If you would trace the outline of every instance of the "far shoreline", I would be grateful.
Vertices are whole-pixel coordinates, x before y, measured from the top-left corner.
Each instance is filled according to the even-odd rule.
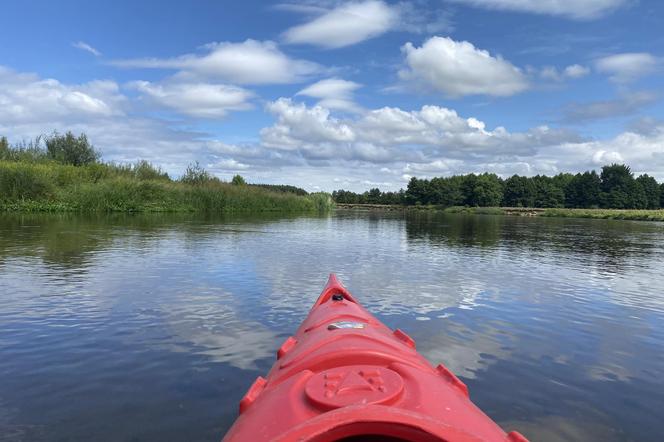
[[[656,221],[664,222],[664,209],[595,209],[561,208],[511,207],[468,207],[462,206],[446,207],[431,205],[401,205],[336,203],[336,209],[347,210],[380,211],[424,212],[428,211],[432,212],[473,214],[478,215],[495,215],[529,217],[550,217],[573,218],[608,219],[623,220]]]

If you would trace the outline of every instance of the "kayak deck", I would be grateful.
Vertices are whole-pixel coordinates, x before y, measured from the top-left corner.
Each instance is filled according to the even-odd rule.
[[[416,351],[415,342],[404,332],[399,329],[392,331],[363,308],[338,280],[335,275],[330,275],[327,285],[295,334],[287,339],[277,351],[277,360],[266,378],[258,377],[240,402],[240,415],[223,441],[298,441],[319,442],[372,440],[391,441],[527,441],[517,432],[506,433],[470,401],[467,386],[442,364],[434,367]]]

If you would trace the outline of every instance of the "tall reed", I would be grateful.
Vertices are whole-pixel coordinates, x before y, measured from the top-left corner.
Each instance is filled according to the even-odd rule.
[[[223,182],[207,174],[189,175],[188,179],[174,181],[165,173],[146,162],[141,162],[131,166],[99,163],[95,163],[78,166],[65,165],[50,161],[33,162],[15,161],[0,161],[0,210],[114,212],[249,212],[262,211],[301,212],[326,211],[334,205],[329,194],[297,195],[293,193],[273,191],[260,187],[248,185],[239,186]]]

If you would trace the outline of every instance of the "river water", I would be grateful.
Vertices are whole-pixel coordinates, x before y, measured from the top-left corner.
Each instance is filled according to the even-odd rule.
[[[86,217],[75,215],[0,215],[0,441],[218,441],[234,420],[239,399],[256,376],[267,373],[280,342],[294,332],[325,283],[328,272],[335,272],[356,297],[390,327],[402,329],[417,341],[418,348],[432,363],[445,362],[469,387],[472,400],[506,429],[518,429],[533,441],[660,441],[664,432],[664,223],[429,214],[382,214],[339,211],[329,216],[285,218],[273,217],[212,218],[167,215]]]

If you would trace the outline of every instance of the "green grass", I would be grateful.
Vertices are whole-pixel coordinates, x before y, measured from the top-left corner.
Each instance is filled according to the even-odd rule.
[[[388,205],[371,205],[372,208],[386,210],[393,210],[393,208],[399,208],[412,211],[439,211],[444,213],[455,214],[497,215],[516,216],[532,216],[555,217],[578,218],[608,219],[625,220],[656,221],[664,221],[664,209],[651,210],[631,209],[583,209],[561,208],[518,208],[496,207],[475,207],[459,206],[445,207],[433,205],[426,205],[406,206],[396,205],[392,206]],[[363,208],[363,205],[351,205],[351,207]]]
[[[328,211],[333,205],[331,198],[328,194],[312,194],[304,196],[281,192],[276,192],[253,186],[224,183],[214,177],[195,184],[171,180],[166,174],[144,163],[140,163],[132,167],[109,164],[93,164],[81,166],[71,166],[48,162],[37,163],[0,161],[0,211],[50,212],[254,212],[263,211],[296,212]]]
[[[480,207],[458,206],[445,207],[440,205],[410,205],[406,206],[402,205],[374,205],[374,207],[388,209],[394,207],[399,207],[411,211],[437,211],[450,214],[466,214],[489,215],[506,215],[505,211],[499,207]]]
[[[494,215],[505,215],[504,211],[498,207],[473,207],[457,206],[453,206],[442,209],[444,213],[466,213],[471,214]]]
[[[576,218],[610,219],[627,220],[658,221],[664,221],[664,209],[654,210],[626,209],[576,209],[568,208],[524,209],[492,207],[449,207],[442,210],[446,213],[460,213],[479,214],[502,215],[527,216],[559,217]]]
[[[664,221],[664,209],[652,210],[628,209],[565,209],[553,208],[551,209],[546,209],[538,216],[553,217],[586,218],[605,219],[631,220],[654,221]]]
[[[473,214],[496,215],[531,216],[556,217],[577,218],[609,219],[626,220],[659,221],[664,221],[664,209],[652,210],[628,209],[575,209],[567,208],[523,209],[492,207],[449,207],[440,210],[446,213],[464,213]]]

